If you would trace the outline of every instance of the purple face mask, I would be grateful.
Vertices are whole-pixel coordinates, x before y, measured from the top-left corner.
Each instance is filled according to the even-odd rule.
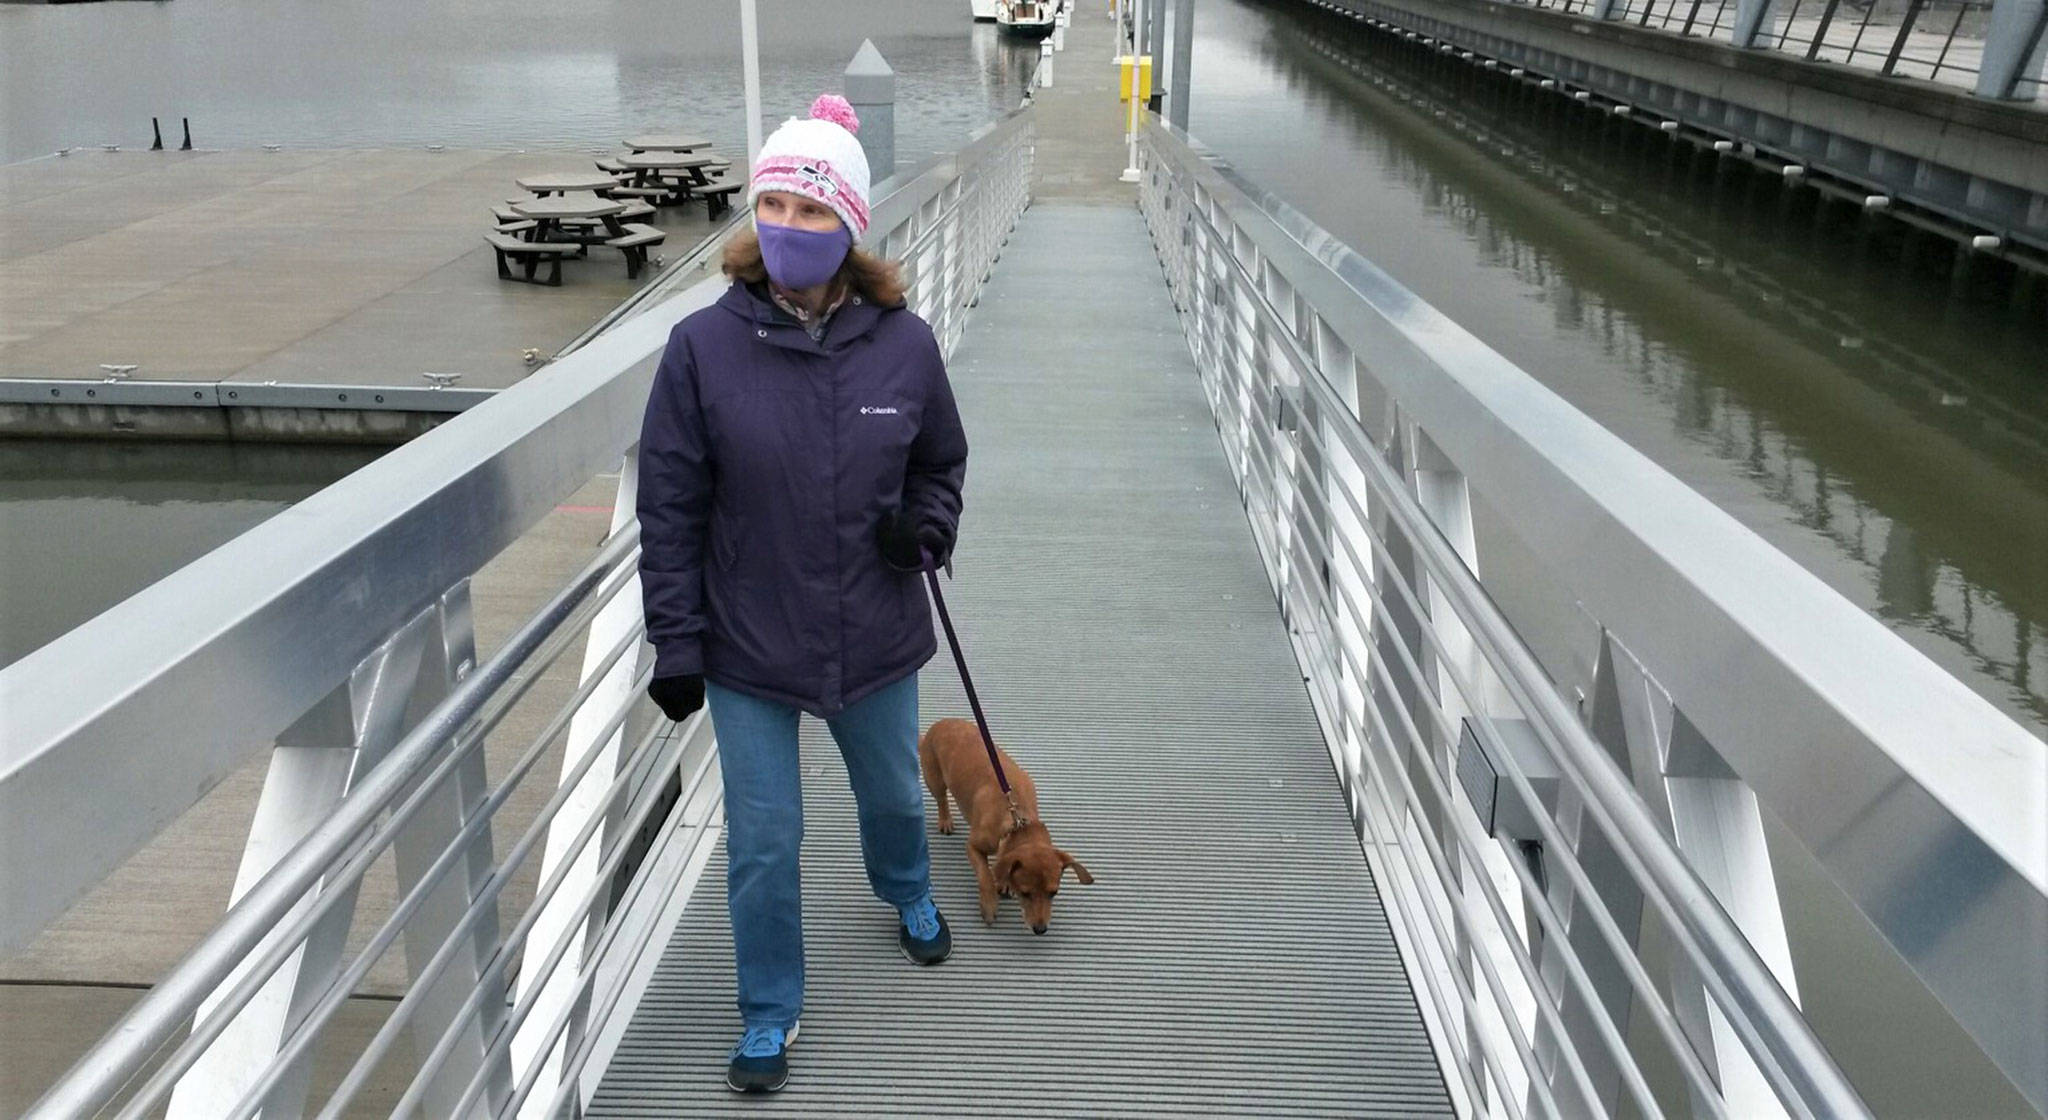
[[[851,247],[851,236],[844,227],[830,231],[815,231],[757,221],[756,228],[766,269],[771,279],[786,290],[804,290],[824,284],[836,274]]]

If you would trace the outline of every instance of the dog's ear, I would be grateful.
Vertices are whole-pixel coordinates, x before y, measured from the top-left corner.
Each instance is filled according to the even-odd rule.
[[[1022,857],[1013,854],[1002,857],[998,862],[996,876],[996,882],[999,888],[1006,890],[1014,890],[1014,877],[1023,864]]]
[[[1058,852],[1062,865],[1074,870],[1078,882],[1085,885],[1093,883],[1094,879],[1086,867],[1064,850],[1059,850]]]

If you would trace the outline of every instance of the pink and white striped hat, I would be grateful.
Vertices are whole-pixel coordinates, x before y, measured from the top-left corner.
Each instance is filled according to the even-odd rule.
[[[765,139],[751,177],[748,194],[749,207],[765,191],[786,191],[812,198],[836,211],[857,243],[869,226],[869,165],[855,134],[860,124],[850,104],[841,96],[825,93],[812,103],[809,119],[789,119]]]

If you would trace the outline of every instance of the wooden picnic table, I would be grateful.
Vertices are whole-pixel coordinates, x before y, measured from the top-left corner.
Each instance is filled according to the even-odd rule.
[[[710,146],[710,141],[701,137],[687,134],[644,134],[624,141],[625,146],[635,153],[652,152],[690,152]]]
[[[515,181],[520,188],[541,196],[574,192],[591,192],[608,189],[616,185],[616,180],[604,173],[593,171],[577,172],[547,172],[519,178]]]
[[[627,208],[624,203],[602,198],[587,192],[571,192],[510,203],[513,212],[536,223],[526,240],[532,241],[573,240],[586,243],[600,243],[608,239],[624,236],[627,232],[617,216]],[[601,220],[606,232],[601,238],[577,234],[558,239],[563,220],[595,218]]]

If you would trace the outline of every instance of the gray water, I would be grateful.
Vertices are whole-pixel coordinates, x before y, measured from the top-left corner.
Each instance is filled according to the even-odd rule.
[[[148,146],[151,116],[165,119],[168,144],[178,144],[177,119],[188,116],[198,147],[379,148],[437,143],[458,147],[582,150],[652,129],[697,131],[730,150],[745,150],[738,10],[735,0],[551,0],[547,4],[448,0],[349,0],[320,4],[284,4],[253,0],[164,0],[154,3],[0,5],[0,160],[14,161],[80,145]],[[1038,50],[1001,41],[992,25],[973,25],[966,0],[865,0],[857,4],[764,0],[759,4],[764,112],[769,125],[804,111],[817,92],[839,89],[844,67],[867,36],[899,72],[897,119],[899,159],[950,149],[976,127],[1019,102]]]
[[[376,449],[192,444],[120,444],[33,440],[0,440],[0,668],[376,457]]]

